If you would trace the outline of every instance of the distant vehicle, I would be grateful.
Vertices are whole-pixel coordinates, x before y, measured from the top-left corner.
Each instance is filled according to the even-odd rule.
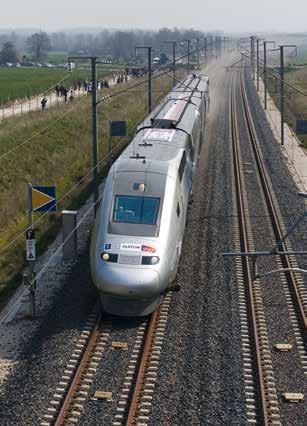
[[[23,62],[21,65],[24,67],[33,67],[36,65],[34,63],[30,62]]]
[[[105,59],[101,61],[103,62],[101,63],[106,64],[112,64],[112,61],[109,59]]]
[[[76,66],[75,63],[71,62],[70,63],[66,63],[65,62],[64,67],[66,70],[70,70],[75,69]]]
[[[168,56],[163,52],[161,52],[159,56],[155,57],[153,60],[153,64],[156,65],[163,65],[170,61],[169,60]]]

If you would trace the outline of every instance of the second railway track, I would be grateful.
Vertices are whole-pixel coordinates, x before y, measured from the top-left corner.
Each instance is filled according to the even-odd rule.
[[[270,337],[272,333],[266,319],[268,313],[264,302],[268,296],[259,279],[254,279],[252,275],[252,265],[249,257],[236,258],[236,264],[238,276],[240,312],[242,325],[242,344],[247,413],[247,423],[264,424],[293,424],[284,422],[283,414],[289,415],[292,411],[281,407],[283,400],[275,376],[284,372],[275,373],[274,364],[274,343]],[[252,227],[250,219],[249,202],[245,185],[246,180],[241,152],[242,136],[239,123],[238,102],[242,104],[241,111],[244,115],[239,118],[246,127],[245,134],[249,138],[243,142],[251,145],[258,178],[261,185],[262,197],[265,201],[272,234],[276,240],[272,242],[272,246],[281,239],[285,231],[282,218],[266,172],[248,103],[244,82],[243,73],[241,73],[239,82],[234,78],[232,87],[231,100],[231,122],[233,147],[234,179],[236,191],[236,201],[238,214],[236,250],[242,252],[250,252],[255,250],[254,243],[254,236],[257,231]],[[277,262],[280,279],[279,290],[287,300],[289,314],[293,336],[301,362],[300,371],[302,377],[306,377],[306,349],[304,345],[304,335],[306,328],[306,293],[302,279],[292,269],[297,267],[296,260],[292,257],[282,256]],[[288,241],[281,246],[281,251],[289,251],[291,248]]]

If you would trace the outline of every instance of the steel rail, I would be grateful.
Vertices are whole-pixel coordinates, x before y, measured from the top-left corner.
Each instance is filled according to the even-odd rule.
[[[274,202],[268,181],[267,175],[260,151],[257,135],[253,122],[247,98],[246,90],[242,73],[240,82],[242,98],[244,107],[244,113],[248,131],[252,145],[261,182],[269,213],[274,234],[277,242],[282,241],[283,237],[283,233]],[[284,267],[286,276],[294,292],[297,305],[299,309],[299,313],[305,330],[307,327],[307,323],[306,308],[303,303],[298,286],[297,281],[292,270],[293,266],[289,257],[285,255],[280,257],[283,267]],[[287,252],[287,247],[285,242],[281,242],[280,247],[280,251]]]
[[[147,330],[146,337],[144,345],[136,379],[127,417],[126,426],[132,426],[137,423],[138,407],[146,374],[146,371],[149,360],[154,339],[155,331],[158,320],[159,311],[155,310],[151,316],[150,322]]]
[[[244,205],[244,178],[240,166],[240,156],[238,151],[239,141],[239,131],[237,117],[236,102],[235,95],[234,82],[233,80],[231,91],[231,127],[233,152],[234,170],[238,208],[238,214],[240,234],[241,246],[241,251],[249,251],[250,249],[247,228],[247,215],[248,213]],[[263,372],[261,360],[261,343],[257,324],[258,311],[255,302],[256,295],[254,295],[252,274],[248,258],[242,258],[243,269],[246,275],[246,279],[248,284],[248,293],[251,313],[252,315],[252,326],[255,346],[256,348],[256,360],[258,372],[259,387],[261,398],[261,405],[263,417],[262,425],[267,426],[270,422],[266,398],[265,378]]]
[[[74,399],[82,381],[82,377],[87,367],[90,360],[91,355],[94,350],[98,340],[99,336],[99,328],[101,317],[102,316],[98,315],[94,328],[91,334],[85,350],[80,361],[79,366],[77,370],[71,383],[70,387],[54,424],[56,426],[64,426],[68,416]]]

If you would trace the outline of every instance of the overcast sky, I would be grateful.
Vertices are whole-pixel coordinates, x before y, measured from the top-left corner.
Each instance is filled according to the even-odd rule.
[[[281,31],[307,31],[307,0],[211,0],[192,0],[187,2],[176,0],[80,0],[7,0],[1,0],[2,6],[0,16],[0,28],[40,28],[47,31],[65,29],[77,27],[130,28],[149,28],[156,29],[164,26],[172,28],[176,26],[204,30],[214,30],[218,29],[226,32]]]

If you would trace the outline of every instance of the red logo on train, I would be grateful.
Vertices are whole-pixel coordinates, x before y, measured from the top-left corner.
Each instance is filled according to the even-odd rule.
[[[142,245],[142,246],[141,250],[145,252],[154,253],[156,252],[156,249],[153,247],[145,245]]]

